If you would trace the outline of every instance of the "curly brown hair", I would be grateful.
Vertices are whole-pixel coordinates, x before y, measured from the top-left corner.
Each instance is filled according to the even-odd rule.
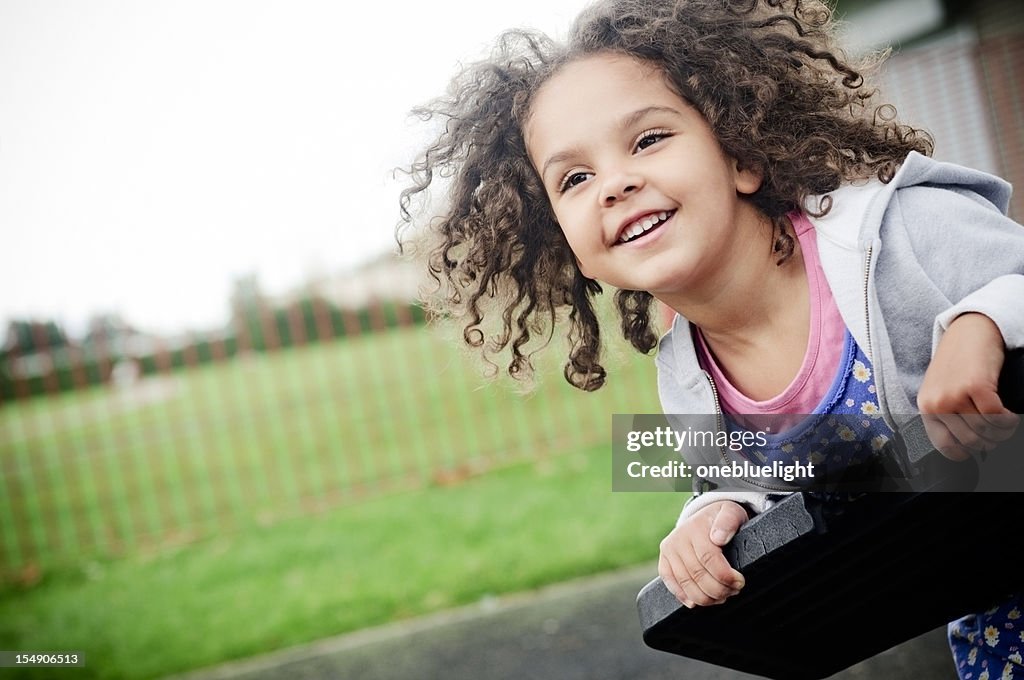
[[[463,338],[486,358],[509,347],[508,373],[522,379],[533,373],[527,344],[538,335],[549,339],[567,311],[569,356],[563,373],[570,384],[590,392],[605,383],[598,316],[593,302],[602,285],[582,275],[553,214],[544,187],[528,157],[524,134],[535,92],[566,63],[600,53],[625,54],[662,70],[669,86],[705,117],[725,153],[763,176],[760,190],[747,198],[774,224],[773,248],[781,265],[794,249],[784,215],[807,205],[807,198],[820,196],[814,214],[825,215],[832,206],[828,194],[846,181],[874,176],[887,183],[910,150],[930,155],[933,144],[928,134],[898,122],[892,105],[873,103],[877,91],[866,86],[863,75],[881,61],[881,54],[854,65],[834,43],[834,22],[827,6],[816,0],[601,0],[578,16],[566,45],[527,30],[503,33],[489,59],[469,66],[451,82],[447,95],[415,111],[423,120],[440,119],[445,128],[408,169],[413,184],[402,192],[399,242],[408,241],[409,228],[436,177],[448,180],[444,213],[430,220],[425,231],[429,270],[437,284],[434,309],[464,319]],[[624,337],[639,351],[649,353],[658,342],[651,320],[652,295],[644,291],[617,290],[615,298]],[[488,339],[483,322],[492,310],[500,311],[501,328]]]

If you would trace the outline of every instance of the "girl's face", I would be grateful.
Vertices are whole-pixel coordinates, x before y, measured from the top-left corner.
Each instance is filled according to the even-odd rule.
[[[543,182],[556,217],[584,275],[623,289],[645,290],[671,303],[682,290],[697,295],[716,284],[716,274],[729,264],[740,224],[760,219],[755,209],[740,197],[760,187],[760,174],[738,168],[736,161],[724,154],[704,117],[668,87],[660,70],[624,55],[600,54],[570,63],[544,84],[537,94],[525,132],[529,155]]]

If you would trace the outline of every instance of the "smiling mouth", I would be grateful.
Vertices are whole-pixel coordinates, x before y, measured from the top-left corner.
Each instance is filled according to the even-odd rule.
[[[659,227],[667,221],[675,214],[676,210],[671,210],[651,214],[636,222],[628,226],[622,233],[616,245],[619,245],[631,242],[640,238],[649,232]]]

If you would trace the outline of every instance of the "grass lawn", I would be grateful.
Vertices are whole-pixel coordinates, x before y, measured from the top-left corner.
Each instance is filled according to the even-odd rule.
[[[103,387],[0,407],[0,584],[12,579],[31,582],[35,572],[84,556],[122,555],[172,546],[252,523],[270,524],[403,488],[416,488],[556,452],[609,440],[611,413],[657,410],[652,361],[645,357],[614,360],[608,387],[594,394],[583,394],[561,381],[558,351],[547,352],[540,370],[548,378],[529,396],[515,394],[508,381],[487,385],[450,337],[431,329],[413,328],[241,358],[152,378],[125,392]]]
[[[89,667],[61,673],[60,677],[147,678],[195,668],[474,601],[487,593],[508,593],[653,558],[682,501],[673,494],[611,494],[611,413],[658,411],[652,360],[622,352],[609,362],[609,384],[597,393],[583,394],[561,381],[561,352],[552,347],[537,367],[546,378],[530,395],[517,394],[506,381],[488,385],[450,336],[433,329],[414,328],[240,358],[151,378],[125,391],[105,387],[0,407],[0,650],[83,650]],[[51,668],[24,677],[54,677]]]
[[[483,596],[521,590],[656,558],[658,541],[671,527],[683,497],[675,494],[611,493],[609,447],[600,445],[515,465],[443,487],[438,486],[380,497],[354,505],[265,527],[254,526],[149,557],[86,562],[77,567],[51,571],[31,589],[7,589],[0,600],[0,649],[72,649],[86,652],[88,667],[67,672],[68,677],[109,678],[149,678],[220,662],[474,601]],[[52,668],[19,677],[54,677]]]

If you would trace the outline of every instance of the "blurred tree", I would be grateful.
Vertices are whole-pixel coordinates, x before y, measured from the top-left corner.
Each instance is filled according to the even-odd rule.
[[[67,347],[70,343],[68,337],[59,323],[52,320],[10,320],[2,348],[4,356],[11,356],[31,354],[39,352],[44,352],[61,347]]]
[[[101,313],[91,317],[87,323],[85,336],[82,341],[84,345],[109,344],[124,336],[138,335],[139,331],[126,322],[118,313]]]

